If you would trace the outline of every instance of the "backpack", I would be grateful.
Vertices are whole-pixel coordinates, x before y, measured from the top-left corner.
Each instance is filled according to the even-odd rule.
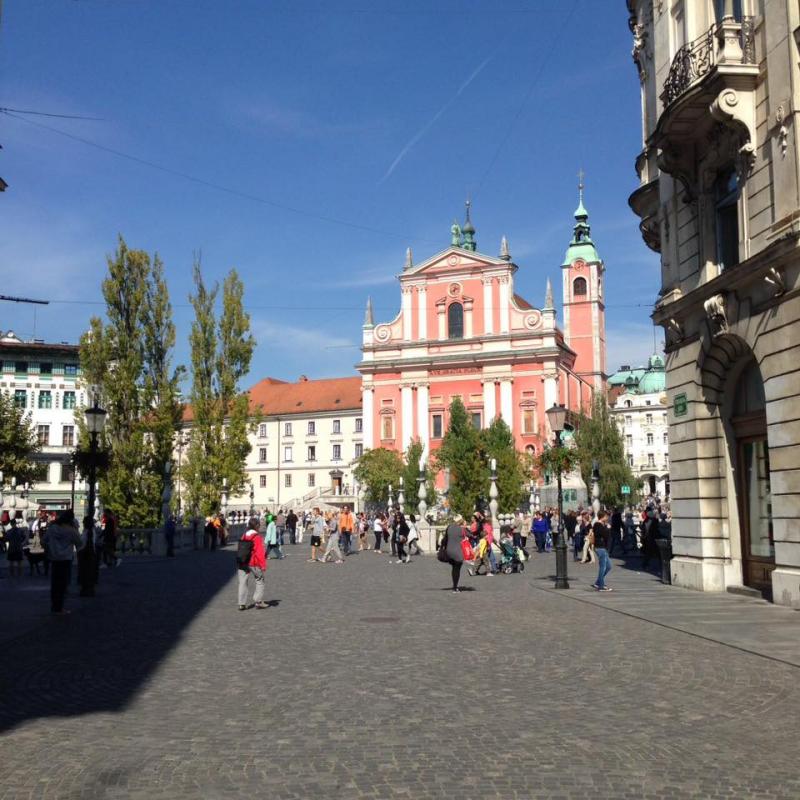
[[[249,567],[254,548],[253,537],[247,538],[244,537],[239,540],[237,548],[236,559],[237,566],[240,570]]]

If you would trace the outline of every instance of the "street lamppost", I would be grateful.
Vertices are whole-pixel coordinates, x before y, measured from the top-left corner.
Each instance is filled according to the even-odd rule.
[[[88,471],[88,495],[85,516],[92,517],[86,532],[86,541],[84,547],[78,553],[79,581],[81,588],[80,595],[90,597],[95,595],[96,574],[96,557],[94,545],[94,535],[98,450],[98,440],[104,429],[107,412],[99,406],[96,396],[93,401],[93,405],[85,410],[86,427],[89,434],[89,449],[86,464]]]
[[[556,569],[555,589],[569,589],[567,573],[567,547],[563,531],[563,500],[561,468],[559,464],[557,471],[558,526],[555,533]],[[556,404],[546,411],[547,418],[555,437],[555,448],[562,448],[561,435],[565,426],[567,410],[563,405]]]
[[[390,517],[392,513],[393,503],[393,497],[392,486],[390,483],[388,486],[387,517],[388,515]]]
[[[254,486],[251,480],[250,483],[249,498],[250,502],[249,509],[249,514],[251,518],[255,515],[254,492]]]
[[[404,505],[405,501],[404,490],[404,477],[400,475],[399,481],[400,485],[399,488],[397,501],[399,513],[404,514]]]
[[[495,458],[491,458],[490,463],[490,471],[491,469],[489,496],[490,500],[489,507],[491,518],[492,529],[499,535],[498,514],[498,505],[497,472],[497,463]]]

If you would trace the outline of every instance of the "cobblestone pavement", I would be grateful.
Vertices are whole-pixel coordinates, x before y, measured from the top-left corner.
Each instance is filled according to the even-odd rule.
[[[469,590],[455,596],[448,589],[449,568],[429,556],[403,566],[367,552],[340,565],[306,564],[304,546],[268,568],[268,610],[237,612],[231,552],[199,553],[169,561],[128,561],[101,589],[101,595],[66,618],[43,617],[4,645],[0,658],[1,798],[84,798],[160,800],[164,798],[425,798],[795,798],[800,797],[797,745],[800,693],[797,668],[542,589],[552,568],[552,556],[539,557],[522,575],[463,578]]]

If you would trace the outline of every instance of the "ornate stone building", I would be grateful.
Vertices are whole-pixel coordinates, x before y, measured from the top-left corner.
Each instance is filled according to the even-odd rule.
[[[437,448],[448,426],[448,409],[454,397],[460,397],[478,428],[488,427],[498,415],[510,426],[520,450],[537,453],[546,441],[552,441],[544,411],[557,402],[575,410],[589,405],[593,389],[605,388],[604,266],[592,241],[588,218],[582,199],[575,213],[574,234],[563,265],[564,330],[557,325],[551,286],[548,281],[543,308],[536,308],[514,291],[519,268],[512,260],[507,241],[503,237],[498,257],[479,253],[468,207],[464,226],[453,225],[451,246],[415,265],[409,249],[399,280],[402,300],[400,313],[390,322],[375,324],[369,302],[363,332],[363,358],[358,367],[363,376],[363,447],[386,447],[404,451],[413,439],[420,439],[427,453]],[[530,286],[529,274],[523,281]]]
[[[667,408],[665,389],[665,362],[659,355],[652,355],[648,361],[647,366],[634,368],[624,365],[608,379],[611,409],[624,440],[626,457],[635,476],[642,481],[644,494],[666,499],[670,493]]]
[[[800,607],[800,266],[800,192],[797,115],[800,104],[800,71],[797,32],[800,27],[800,8],[795,0],[718,0],[711,2],[680,0],[628,0],[634,57],[641,84],[643,147],[635,162],[641,183],[630,199],[646,243],[662,256],[662,286],[653,317],[666,330],[666,362],[673,521],[673,582],[696,589],[719,590],[744,584],[785,605]]]

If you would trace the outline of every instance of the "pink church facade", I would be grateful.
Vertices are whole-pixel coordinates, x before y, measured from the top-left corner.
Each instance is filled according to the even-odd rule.
[[[369,301],[363,330],[362,361],[357,365],[362,377],[363,439],[365,449],[381,447],[404,451],[415,438],[421,440],[427,457],[437,449],[448,426],[449,406],[456,396],[462,400],[476,427],[485,428],[499,415],[510,427],[519,450],[537,453],[553,438],[544,412],[556,402],[576,411],[589,406],[593,390],[605,389],[605,332],[602,284],[603,267],[590,239],[580,240],[582,202],[576,214],[576,232],[563,265],[564,306],[568,321],[563,331],[558,325],[549,279],[543,306],[538,308],[515,293],[515,277],[520,269],[512,260],[504,237],[497,257],[478,252],[469,212],[463,228],[453,225],[451,246],[415,266],[409,249],[400,279],[401,310],[392,321],[375,323]]]

